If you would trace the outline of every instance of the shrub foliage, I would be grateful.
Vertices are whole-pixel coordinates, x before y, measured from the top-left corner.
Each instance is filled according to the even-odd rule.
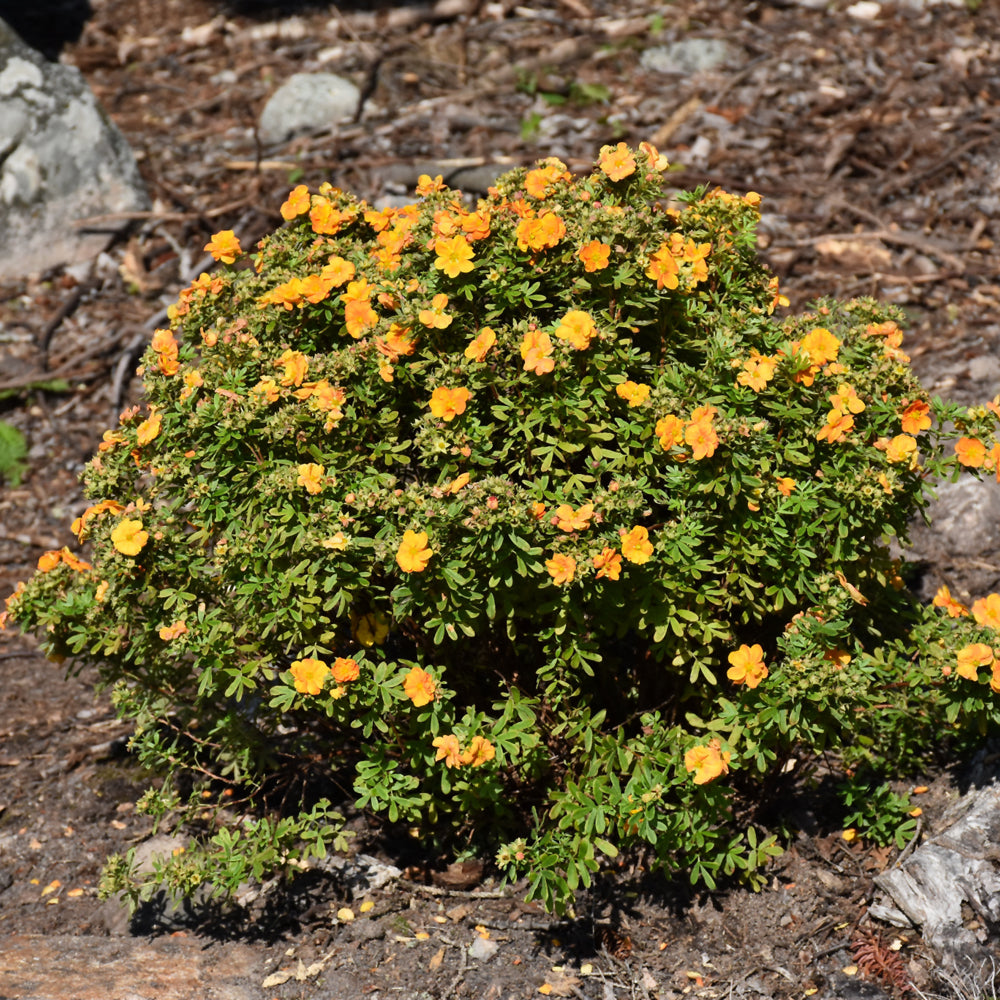
[[[44,555],[37,574],[8,599],[8,616],[55,654],[97,664],[121,714],[135,721],[134,752],[168,779],[142,802],[147,811],[200,820],[208,836],[161,872],[185,892],[205,879],[224,889],[342,841],[337,798],[415,829],[451,852],[493,850],[505,875],[528,877],[530,895],[558,908],[618,851],[644,845],[651,863],[712,886],[722,874],[754,875],[778,847],[745,805],[774,795],[790,759],[827,751],[858,779],[912,763],[940,730],[980,732],[998,721],[1000,596],[964,609],[945,592],[923,608],[903,585],[887,545],[926,506],[934,480],[961,468],[997,469],[996,402],[970,412],[929,399],[906,363],[899,313],[870,301],[819,301],[807,314],[778,318],[786,303],[754,250],[760,197],[712,190],[665,196],[666,161],[650,145],[605,147],[591,175],[575,178],[554,158],[506,174],[476,207],[435,179],[421,178],[416,204],[376,210],[333,187],[295,188],[280,210],[287,223],[247,253],[231,231],[217,234],[207,248],[224,266],[185,289],[142,361],[146,402],[123,413],[84,473],[91,505],[74,526],[92,550],[93,565],[65,550]],[[113,888],[128,884],[129,864],[121,859],[110,869]],[[877,814],[867,824],[891,839],[899,825]]]

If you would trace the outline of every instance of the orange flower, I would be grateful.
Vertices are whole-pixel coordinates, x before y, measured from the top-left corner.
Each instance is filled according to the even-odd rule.
[[[973,681],[978,681],[977,671],[980,666],[992,666],[994,662],[994,657],[992,648],[984,643],[975,643],[965,647],[957,652],[957,666],[956,671],[960,677]]]
[[[664,243],[650,258],[646,272],[646,276],[656,280],[657,288],[677,289],[678,285],[678,265],[669,248],[668,244]]]
[[[611,246],[595,239],[581,247],[578,253],[579,259],[583,262],[585,269],[588,273],[598,271],[608,266]]]
[[[794,479],[787,477],[781,477],[775,476],[776,482],[779,491],[784,496],[789,496],[796,486]]]
[[[620,142],[614,147],[607,145],[601,147],[598,166],[603,173],[613,182],[617,182],[634,173],[636,169],[636,162],[625,142]]]
[[[548,334],[543,331],[535,329],[527,331],[522,339],[520,347],[521,356],[524,361],[523,369],[539,375],[552,372],[554,368],[554,361],[551,356],[553,346]]]
[[[170,641],[185,634],[189,631],[186,625],[183,621],[176,621],[170,625],[160,628],[158,633],[161,640],[166,641]]]
[[[347,683],[356,680],[360,675],[360,671],[358,663],[352,658],[336,657],[331,671],[334,679],[338,684]]]
[[[743,362],[743,369],[737,377],[737,384],[750,388],[756,392],[763,390],[767,384],[773,377],[777,363],[777,358],[760,355],[756,350],[752,350],[750,358]]]
[[[467,485],[470,480],[470,474],[467,472],[461,474],[441,489],[447,494],[454,495],[458,493]]]
[[[915,435],[921,431],[930,428],[932,424],[932,420],[929,414],[930,408],[928,403],[921,401],[914,401],[905,408],[900,415],[903,433]]]
[[[727,773],[731,755],[728,751],[722,753],[719,739],[712,739],[707,746],[694,746],[685,753],[684,764],[686,771],[695,775],[693,779],[695,784],[704,784]]]
[[[597,333],[596,327],[589,313],[581,310],[570,310],[561,319],[554,332],[557,339],[568,341],[575,350],[583,350],[588,348],[591,340]]]
[[[605,547],[600,554],[593,557],[593,565],[597,571],[595,577],[599,579],[606,578],[615,581],[619,580],[622,566],[621,555],[613,548]]]
[[[149,443],[156,438],[160,431],[161,427],[161,415],[155,411],[146,419],[140,423],[137,429],[137,445],[143,446]]]
[[[847,434],[854,428],[854,418],[850,414],[844,413],[837,409],[831,409],[827,415],[826,423],[816,434],[817,440],[824,440],[832,444],[845,438]]]
[[[934,606],[944,608],[950,618],[960,617],[968,614],[968,609],[962,604],[953,598],[948,587],[943,585],[938,590],[935,595],[932,602]]]
[[[284,203],[280,206],[280,213],[285,220],[289,221],[309,211],[311,201],[309,191],[306,185],[298,185],[292,190]]]
[[[294,682],[295,690],[302,694],[317,695],[322,691],[323,685],[330,671],[328,666],[321,660],[314,658],[305,658],[291,662],[290,669]]]
[[[340,231],[345,222],[351,221],[354,217],[349,213],[342,212],[325,199],[317,198],[309,212],[310,224],[316,234],[333,235]]]
[[[642,383],[636,383],[630,380],[628,380],[616,386],[616,394],[623,399],[627,400],[630,408],[636,407],[641,405],[648,399],[650,392],[650,386]]]
[[[898,463],[909,460],[913,462],[916,458],[917,442],[912,436],[901,434],[893,437],[887,444],[886,453],[887,460],[891,463]]]
[[[668,414],[659,420],[655,427],[655,433],[659,439],[662,449],[667,450],[682,443],[684,431],[684,422],[677,416]]]
[[[428,545],[428,536],[426,532],[415,532],[408,529],[404,533],[396,554],[396,562],[404,572],[422,572],[427,566],[433,551]]]
[[[353,339],[359,339],[365,332],[378,324],[378,315],[367,301],[352,300],[345,303],[345,326],[348,333]]]
[[[70,552],[68,548],[64,546],[60,551],[62,561],[72,569],[77,572],[85,572],[92,568],[90,563],[80,559]]]
[[[812,364],[820,367],[837,358],[841,341],[825,328],[819,327],[813,329],[802,339],[800,347],[808,356]]]
[[[478,735],[473,737],[467,750],[462,754],[461,763],[467,765],[478,767],[495,757],[495,748],[488,740]]]
[[[663,172],[668,168],[669,164],[668,158],[664,155],[660,153],[654,145],[647,141],[644,141],[639,143],[639,149],[647,158],[648,164],[651,169],[656,172]]]
[[[435,240],[435,252],[437,256],[434,267],[442,271],[451,278],[456,278],[461,274],[473,270],[473,251],[464,235],[458,234],[450,240],[439,239]]]
[[[972,604],[971,613],[978,625],[987,626],[1000,631],[1000,594],[992,593],[986,597],[977,600]]]
[[[444,312],[449,300],[447,294],[439,293],[433,297],[430,308],[421,310],[418,315],[420,323],[430,328],[443,329],[447,328],[452,322],[452,316]]]
[[[465,349],[464,355],[467,359],[478,362],[482,362],[489,351],[495,346],[497,338],[495,333],[491,327],[483,327],[477,336]]]
[[[355,264],[337,255],[329,257],[328,263],[321,270],[321,278],[332,287],[339,287],[351,281],[356,273]]]
[[[149,537],[147,532],[142,529],[142,520],[123,518],[111,533],[111,540],[115,549],[124,555],[133,556],[137,555],[146,544]]]
[[[692,418],[684,430],[684,441],[692,447],[692,458],[696,460],[712,456],[719,443],[719,438],[712,426],[712,416],[710,415],[706,418],[696,419],[693,413]]]
[[[429,403],[430,410],[433,415],[448,422],[465,412],[466,406],[471,394],[465,387],[454,388],[438,387],[433,390]]]
[[[636,526],[627,532],[621,529],[621,553],[629,561],[636,564],[644,564],[650,559],[653,553],[653,545],[649,540],[648,531],[644,526]]]
[[[300,464],[297,469],[298,472],[297,485],[304,487],[308,493],[314,495],[320,493],[323,488],[323,478],[325,474],[325,469],[323,465],[314,463],[307,463],[305,464]]]
[[[575,512],[570,505],[564,504],[558,507],[553,514],[553,523],[563,531],[569,532],[585,530],[594,514],[594,504],[583,505]]]
[[[566,228],[561,218],[553,212],[546,212],[541,217],[523,219],[518,225],[515,232],[518,248],[522,252],[529,249],[540,250],[555,247],[566,234]]]
[[[443,181],[443,176],[439,174],[432,179],[429,174],[422,174],[418,176],[418,181],[415,192],[418,196],[425,197],[431,194],[444,190],[446,186]]]
[[[731,665],[727,672],[727,677],[737,684],[746,684],[749,689],[756,688],[768,675],[768,670],[763,661],[763,653],[762,648],[758,643],[751,646],[742,643],[737,650],[729,654],[728,660]]]
[[[837,392],[828,397],[833,408],[843,413],[857,414],[865,410],[865,404],[857,395],[854,387],[846,383],[841,383],[838,387]]]
[[[967,437],[962,437],[956,442],[955,451],[958,461],[965,467],[978,468],[982,466],[986,457],[986,447],[979,439]]]
[[[232,230],[226,230],[214,234],[210,242],[204,246],[204,250],[212,255],[215,260],[228,264],[232,264],[237,256],[243,253],[239,241]]]
[[[414,666],[407,674],[404,679],[403,688],[407,696],[416,707],[423,707],[436,698],[437,686],[432,675],[418,666]]]
[[[285,386],[301,386],[308,369],[308,360],[303,353],[286,349],[280,357],[273,362],[274,366],[284,369],[280,385]]]
[[[557,553],[545,562],[546,569],[556,585],[567,584],[573,580],[576,568],[576,561],[571,557],[561,553]]]
[[[42,555],[37,562],[37,568],[40,573],[48,573],[62,562],[61,553],[57,550],[50,550]]]
[[[446,767],[450,768],[461,766],[463,762],[460,744],[457,738],[453,733],[433,738],[432,744],[437,750],[435,761],[444,760]]]

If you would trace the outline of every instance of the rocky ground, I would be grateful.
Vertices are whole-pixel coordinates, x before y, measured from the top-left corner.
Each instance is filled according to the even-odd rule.
[[[813,296],[870,294],[900,304],[910,317],[906,348],[930,390],[965,403],[992,398],[1000,389],[1000,131],[1000,12],[989,3],[730,2],[726,0],[563,0],[322,5],[253,15],[204,0],[94,0],[96,15],[68,53],[135,150],[155,204],[148,214],[91,223],[128,228],[96,263],[0,286],[0,418],[23,431],[30,445],[23,482],[0,484],[0,594],[29,573],[41,552],[72,542],[67,526],[83,505],[75,477],[100,436],[138,391],[130,373],[165,307],[207,264],[202,248],[214,231],[233,228],[246,246],[280,221],[277,209],[292,183],[329,181],[373,201],[406,193],[421,172],[443,173],[455,186],[479,190],[501,169],[553,154],[584,170],[604,143],[650,139],[670,156],[679,188],[707,184],[764,195],[761,249],[796,308]],[[694,895],[628,867],[606,874],[569,919],[557,922],[486,880],[463,887],[426,877],[420,861],[362,828],[361,857],[336,870],[317,872],[243,921],[202,914],[145,912],[137,922],[95,896],[102,858],[148,838],[131,805],[146,783],[123,752],[127,734],[85,672],[68,680],[21,636],[0,632],[0,998],[487,997],[834,997],[891,995],[907,983],[926,993],[988,997],[989,968],[968,967],[963,983],[951,983],[918,932],[879,925],[867,917],[875,875],[896,861],[896,851],[843,842],[834,817],[806,798],[793,806],[801,835],[773,868],[767,890]],[[1000,588],[996,495],[946,492],[933,529],[914,532],[925,590],[945,581],[962,600]],[[364,98],[357,117],[269,147],[261,141],[258,115],[277,86],[297,71],[333,71],[357,84]],[[923,832],[933,831],[962,788],[970,761],[954,761],[909,782],[925,784]],[[857,935],[876,934],[880,956],[896,976],[865,974]],[[973,928],[986,945],[1000,946],[987,927]]]

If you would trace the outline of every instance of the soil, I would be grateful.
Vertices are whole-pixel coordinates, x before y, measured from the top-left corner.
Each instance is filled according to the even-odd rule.
[[[870,294],[902,305],[909,316],[908,351],[928,389],[961,402],[985,401],[1000,391],[1000,172],[1000,10],[989,4],[901,0],[897,3],[598,0],[440,0],[435,6],[349,4],[247,12],[201,0],[94,0],[95,16],[63,60],[76,64],[135,150],[155,204],[149,214],[92,223],[129,226],[98,261],[0,287],[0,417],[22,430],[31,445],[23,482],[0,487],[0,595],[30,573],[41,552],[73,542],[67,526],[84,505],[76,477],[102,434],[140,391],[131,376],[139,354],[179,289],[211,263],[201,249],[214,231],[233,228],[246,246],[281,221],[277,210],[292,183],[329,181],[372,201],[405,193],[423,171],[475,191],[501,168],[555,154],[582,171],[605,142],[653,140],[675,163],[678,188],[705,184],[764,195],[761,250],[797,309],[813,296]],[[132,805],[149,782],[127,756],[128,727],[117,720],[88,668],[71,677],[38,654],[30,638],[0,632],[0,999],[114,998],[527,997],[878,997],[913,989],[958,995],[917,930],[881,926],[867,917],[876,875],[897,860],[897,850],[844,841],[835,814],[804,794],[789,806],[799,832],[757,895],[736,887],[702,894],[646,876],[636,861],[605,873],[562,921],[523,903],[523,885],[505,888],[475,873],[428,874],[433,861],[359,823],[358,852],[240,909],[146,907],[132,921],[118,903],[96,898],[103,858],[148,840],[151,831]],[[353,78],[365,96],[359,119],[269,149],[254,127],[266,97],[294,72],[322,70]],[[919,535],[924,576],[968,600],[1000,587],[1000,553],[989,537],[970,556],[942,543],[932,530]],[[924,784],[922,830],[928,832],[963,789],[971,761],[955,760],[900,787]],[[853,943],[859,933],[874,934],[897,977],[865,975]],[[721,62],[698,69],[705,45],[657,67],[656,50],[696,39],[725,44]],[[984,995],[990,971],[968,970],[968,995]],[[1000,950],[997,937],[978,929],[985,946]]]

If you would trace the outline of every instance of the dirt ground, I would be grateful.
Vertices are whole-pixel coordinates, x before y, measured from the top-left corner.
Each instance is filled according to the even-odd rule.
[[[796,309],[813,296],[870,294],[902,305],[911,319],[906,347],[929,389],[962,403],[990,399],[1000,391],[1000,10],[991,2],[770,2],[614,0],[441,0],[437,4],[321,5],[251,14],[205,0],[94,0],[96,15],[68,53],[135,150],[155,205],[149,215],[93,223],[129,226],[96,263],[0,287],[0,418],[22,429],[31,447],[22,484],[0,483],[0,596],[29,574],[42,551],[72,543],[68,524],[84,507],[76,477],[102,433],[139,391],[131,377],[139,354],[179,290],[211,262],[201,249],[214,231],[233,228],[245,247],[280,222],[278,208],[291,184],[329,182],[372,200],[405,193],[424,171],[474,191],[502,168],[553,154],[585,170],[603,143],[651,139],[669,156],[678,188],[706,184],[764,195],[761,249]],[[865,913],[876,892],[872,878],[897,859],[897,851],[842,840],[835,816],[804,796],[789,807],[801,834],[772,868],[768,889],[756,895],[737,888],[699,896],[647,876],[631,863],[603,875],[569,918],[557,922],[486,878],[460,889],[427,877],[424,860],[360,822],[357,856],[233,913],[148,909],[132,922],[116,903],[97,900],[102,859],[149,837],[131,805],[149,780],[128,761],[127,737],[87,670],[69,680],[24,637],[0,632],[0,1000],[76,998],[497,998],[858,997],[894,995],[889,983],[858,968],[857,934],[877,934],[884,957],[915,990],[958,996],[917,931],[874,924]],[[267,96],[294,72],[323,70],[352,78],[365,98],[357,120],[274,147],[262,146],[254,125]],[[1000,545],[985,537],[981,551],[962,555],[925,531],[914,556],[963,600],[1000,588]],[[969,761],[951,761],[934,774],[906,776],[930,790],[920,798],[927,833],[959,793]],[[965,996],[987,996],[988,971],[969,977]]]

